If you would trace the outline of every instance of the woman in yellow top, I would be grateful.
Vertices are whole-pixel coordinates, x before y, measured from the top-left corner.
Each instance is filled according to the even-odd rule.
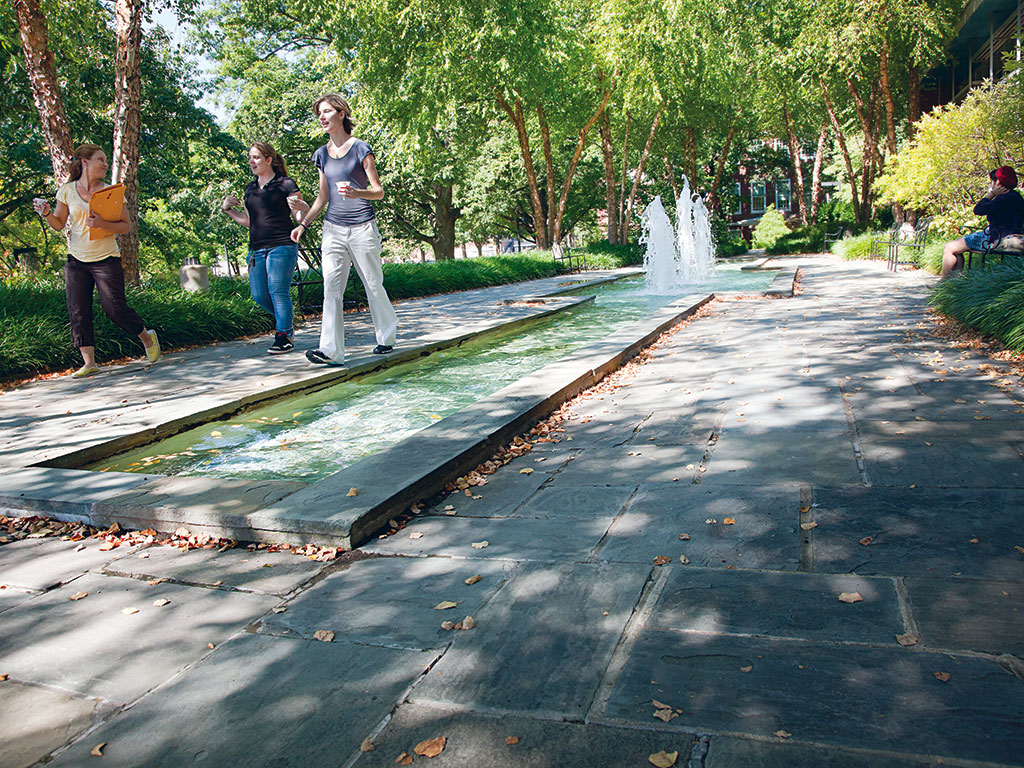
[[[65,267],[66,295],[73,342],[82,355],[84,365],[71,375],[77,378],[91,375],[99,371],[95,358],[92,300],[94,284],[104,312],[115,323],[140,339],[150,362],[156,362],[161,355],[156,331],[148,330],[137,313],[126,304],[124,277],[116,235],[128,232],[131,227],[127,209],[123,207],[121,220],[109,222],[90,212],[89,204],[93,193],[103,188],[108,170],[107,158],[102,148],[93,144],[83,144],[75,150],[70,168],[70,179],[58,189],[56,206],[52,211],[48,200],[34,200],[34,209],[56,231],[69,227],[69,254]],[[102,237],[90,239],[90,230],[102,232]]]

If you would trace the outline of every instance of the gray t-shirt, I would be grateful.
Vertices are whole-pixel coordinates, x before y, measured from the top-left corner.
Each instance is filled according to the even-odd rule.
[[[326,144],[316,150],[313,156],[314,165],[325,174],[328,184],[330,196],[325,219],[335,225],[353,226],[365,223],[376,218],[371,201],[359,198],[341,198],[337,191],[337,181],[350,181],[353,188],[366,189],[369,181],[362,161],[369,155],[374,154],[366,142],[355,138],[346,154],[340,158],[331,157]]]

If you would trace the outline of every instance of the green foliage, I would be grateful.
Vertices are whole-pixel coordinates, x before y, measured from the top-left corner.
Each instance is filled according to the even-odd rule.
[[[782,236],[771,245],[766,248],[766,254],[771,255],[820,253],[825,234],[829,227],[819,224],[797,229]]]
[[[786,224],[784,215],[775,209],[774,205],[769,205],[765,211],[753,232],[753,242],[755,247],[762,248],[769,248],[778,240],[790,231]]]
[[[872,257],[871,246],[874,239],[887,237],[886,232],[866,232],[861,234],[843,239],[831,245],[832,252],[847,260],[868,259]]]
[[[715,255],[719,258],[725,258],[742,254],[748,251],[748,244],[740,235],[729,233],[724,236],[715,240]]]
[[[1018,259],[1013,261],[983,269],[968,270],[960,278],[943,281],[935,286],[930,301],[938,311],[982,332],[996,337],[1015,352],[1024,352],[1024,265]]]

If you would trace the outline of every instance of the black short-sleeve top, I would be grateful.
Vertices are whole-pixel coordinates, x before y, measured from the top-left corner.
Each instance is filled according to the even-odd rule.
[[[287,203],[287,197],[299,191],[298,185],[289,177],[278,173],[261,189],[256,178],[246,186],[244,194],[244,203],[249,216],[249,249],[254,250],[292,244],[290,233],[295,225]]]

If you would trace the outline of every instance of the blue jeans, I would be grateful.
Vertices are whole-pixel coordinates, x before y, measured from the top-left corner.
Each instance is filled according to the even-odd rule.
[[[276,332],[292,334],[293,305],[290,293],[290,288],[297,261],[297,245],[287,245],[248,251],[248,270],[251,298],[275,318]]]

